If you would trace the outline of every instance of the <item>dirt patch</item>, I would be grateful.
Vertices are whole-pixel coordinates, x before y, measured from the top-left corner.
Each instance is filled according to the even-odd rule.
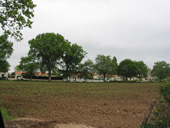
[[[17,118],[19,119],[15,119],[10,121],[5,122],[5,124],[6,128],[93,128],[95,127],[85,125],[83,124],[76,124],[72,123],[68,124],[57,124],[57,122],[55,121],[47,121],[34,118]]]
[[[39,125],[37,124],[44,122],[44,120],[41,120],[33,118],[18,118],[10,121],[6,121],[5,123],[5,127],[8,128],[29,128],[35,125]]]
[[[81,124],[58,124],[53,128],[94,128],[94,127]]]

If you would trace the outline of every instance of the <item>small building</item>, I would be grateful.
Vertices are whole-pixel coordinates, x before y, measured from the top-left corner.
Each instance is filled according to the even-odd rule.
[[[17,80],[19,80],[23,79],[23,74],[26,74],[27,72],[20,71],[16,71],[15,73],[15,77],[13,77]],[[36,72],[33,74],[36,76],[48,77],[48,73]]]
[[[22,74],[27,72],[21,72],[23,71],[19,72],[21,71],[16,71],[15,73],[15,77],[13,77],[17,80],[19,80],[23,79],[23,78]]]
[[[0,72],[0,78],[4,77],[7,78],[8,78],[8,72]]]
[[[150,81],[148,82],[152,81],[154,81],[158,78],[156,77],[154,77],[150,75],[148,75],[145,79],[145,81]]]
[[[92,73],[92,79],[87,79],[82,76],[81,73],[77,73],[77,74],[72,73],[70,76],[62,80],[65,82],[67,81],[72,82],[103,82],[103,75],[96,74]],[[116,75],[106,75],[105,80],[109,82],[110,81],[123,81],[123,80],[120,76]]]
[[[37,72],[33,73],[36,75],[34,76],[41,76],[48,77],[48,73]]]
[[[109,82],[110,81],[123,81],[123,78],[117,75],[108,75],[106,74],[105,80]],[[95,80],[103,80],[104,75],[103,77],[103,75],[95,74],[93,76],[94,81]]]
[[[65,83],[66,81],[73,82],[84,82],[85,80],[86,79],[82,78],[80,73],[74,74],[76,73],[72,73],[71,75],[64,79],[63,80]]]

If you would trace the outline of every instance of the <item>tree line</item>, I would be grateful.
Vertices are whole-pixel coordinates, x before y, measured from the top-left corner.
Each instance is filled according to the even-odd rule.
[[[146,64],[142,61],[134,61],[130,59],[126,59],[122,61],[118,64],[115,55],[112,59],[108,54],[108,56],[102,55],[97,55],[94,62],[89,59],[82,63],[83,58],[88,54],[84,51],[82,47],[76,44],[73,44],[66,39],[60,34],[50,33],[44,33],[38,35],[34,38],[28,41],[30,48],[29,52],[28,52],[27,56],[21,58],[18,68],[23,71],[26,71],[32,77],[36,71],[48,72],[49,81],[51,81],[51,75],[57,73],[55,72],[60,72],[65,79],[72,74],[80,73],[82,77],[86,79],[94,73],[98,74],[102,74],[104,82],[106,75],[117,75],[125,77],[126,79],[134,77],[138,77],[139,79],[147,77],[149,69]],[[1,63],[0,70],[4,72],[8,70],[9,66],[7,59],[11,55],[13,50],[11,42],[7,40],[7,36],[3,35],[4,36],[0,36],[0,49],[2,53],[0,61]],[[170,65],[164,61],[159,61],[161,62],[156,62],[154,66],[152,72],[151,70],[152,75],[157,76],[161,80],[169,76],[170,74]]]
[[[80,73],[82,77],[86,79],[87,78],[94,73],[101,74],[104,76],[103,79],[105,83],[105,78],[107,74],[111,75],[115,75],[117,74],[123,76],[127,78],[137,77],[138,76],[139,78],[148,76],[147,75],[148,69],[146,65],[143,61],[136,62],[129,59],[126,59],[123,61],[118,65],[117,62],[117,58],[115,57],[111,58],[110,56],[101,55],[97,55],[96,59],[95,57],[95,62],[89,59],[83,63],[81,63],[81,62],[88,52],[84,51],[82,47],[76,44],[73,44],[64,38],[62,35],[53,33],[42,33],[44,34],[40,34],[33,39],[28,42],[30,46],[30,49],[26,57],[22,57],[19,65],[18,66],[20,70],[25,71],[30,74],[31,78],[37,70],[39,70],[43,72],[48,72],[49,81],[51,81],[51,75],[55,73],[57,71],[63,74],[63,77],[66,78],[70,76],[72,74]]]

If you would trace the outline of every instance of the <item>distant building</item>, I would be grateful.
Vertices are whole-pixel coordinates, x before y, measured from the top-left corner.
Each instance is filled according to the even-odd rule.
[[[9,78],[8,77],[8,72],[0,72],[0,78],[3,77]]]
[[[105,80],[109,82],[110,81],[123,81],[123,78],[117,75],[108,75],[106,74]],[[97,74],[93,74],[93,79],[98,80],[103,80],[103,77],[105,76]]]
[[[154,77],[150,75],[148,75],[145,79],[145,81],[154,81],[158,78],[156,77]]]
[[[81,75],[81,73],[75,73],[77,74],[73,73],[71,75],[64,79],[63,80],[65,83],[66,81],[73,82],[84,82],[85,80]]]
[[[103,82],[103,75],[96,74],[92,73],[92,78],[94,79],[87,79],[82,76],[81,73],[77,73],[77,74],[72,73],[70,76],[64,79],[63,80],[63,81],[76,82]],[[106,75],[106,79],[105,77],[106,81],[110,82],[108,81],[123,81],[123,80],[120,76],[116,75]]]
[[[17,81],[18,80],[23,79],[23,74],[26,74],[28,72],[16,71],[14,77]],[[43,76],[48,77],[48,73],[36,72],[33,74],[36,76],[42,76],[45,77]]]

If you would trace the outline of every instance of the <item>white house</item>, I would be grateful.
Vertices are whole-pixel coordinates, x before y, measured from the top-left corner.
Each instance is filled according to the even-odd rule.
[[[83,76],[82,78],[80,73],[76,74],[72,73],[74,74],[71,74],[71,76],[65,79],[62,80],[65,82],[67,81],[72,82],[103,82],[103,75],[95,74],[93,72],[92,76],[93,74],[93,79],[85,79]],[[106,79],[105,77],[106,81],[110,82],[108,81],[123,81],[123,79],[117,75],[106,75]]]
[[[8,77],[8,72],[0,72],[0,78],[3,77],[9,78]]]
[[[123,81],[123,78],[117,75],[108,75],[106,74],[105,80],[108,81]],[[95,74],[93,74],[93,79],[96,80],[103,80],[103,75]]]
[[[73,82],[84,82],[85,80],[85,79],[80,77],[80,73],[76,74],[72,73],[74,74],[71,74],[71,76],[64,79],[63,80],[65,83],[66,81]]]

